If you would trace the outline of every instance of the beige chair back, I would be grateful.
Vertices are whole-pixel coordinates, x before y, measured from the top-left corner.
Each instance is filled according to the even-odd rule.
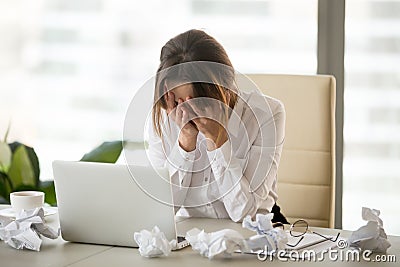
[[[300,218],[307,220],[311,226],[334,227],[335,199],[335,77],[325,75],[315,75],[311,76],[297,75],[252,74],[247,76],[254,82],[263,93],[282,101],[286,110],[286,118],[285,141],[278,173],[278,204],[291,223]],[[241,87],[241,83],[239,78],[238,82]]]

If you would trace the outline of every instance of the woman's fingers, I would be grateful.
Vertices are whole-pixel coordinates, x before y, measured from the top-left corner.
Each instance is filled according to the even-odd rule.
[[[218,120],[224,111],[222,110],[221,106],[224,105],[221,101],[209,98],[196,98],[188,102],[190,107],[195,115],[198,117],[209,118],[209,119]]]
[[[188,107],[187,102],[185,102],[181,101],[179,107],[182,113],[181,122],[181,127],[188,128],[192,128],[196,131],[198,132],[197,126],[192,120],[194,116],[193,117],[193,113],[189,106]],[[188,100],[188,98],[185,99]]]
[[[183,107],[182,109],[182,124],[180,125],[184,126],[187,122],[188,124],[189,119],[188,121],[188,113]]]
[[[191,97],[187,97],[185,103],[188,110],[191,114],[191,118],[199,117],[204,116],[203,112],[200,111],[197,107],[197,103],[194,103],[198,100],[196,99],[192,99]]]
[[[167,113],[169,114],[175,107],[175,97],[174,93],[170,92],[168,92],[165,94],[165,98],[167,106]]]
[[[198,117],[194,111],[192,107],[193,103],[192,102],[192,106],[188,100],[194,100],[190,97],[185,97],[185,101],[180,97],[176,103],[175,99],[175,95],[171,92],[167,92],[164,96],[167,106],[167,111],[168,115],[179,127],[192,128],[198,132],[198,128],[196,124],[193,120],[194,118]]]
[[[176,114],[177,120],[181,125],[182,119],[182,103],[183,103],[182,99],[179,98],[178,100],[178,104],[176,108]]]
[[[190,110],[187,109],[187,107],[181,107],[182,113],[182,118],[181,120],[182,124],[180,125],[185,126],[187,124],[189,124],[189,126],[195,126],[193,127],[197,126],[193,123],[191,123],[191,121],[193,117],[191,114]]]

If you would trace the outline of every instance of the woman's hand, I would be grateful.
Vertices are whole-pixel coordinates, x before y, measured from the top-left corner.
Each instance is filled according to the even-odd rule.
[[[204,118],[199,118],[193,120],[199,131],[203,133],[206,138],[207,142],[207,150],[211,151],[220,147],[228,140],[228,134],[225,128],[221,124],[216,121],[212,119]]]
[[[173,92],[168,92],[164,95],[167,105],[166,111],[168,115],[178,126],[180,128],[179,141],[181,148],[188,152],[195,150],[197,141],[197,136],[199,131],[196,127],[194,123],[189,120],[190,112],[187,106],[183,105],[184,101],[179,97],[178,102],[175,101],[175,96]],[[189,100],[188,96],[185,100]]]
[[[188,104],[195,115],[195,116],[192,120],[196,126],[197,130],[203,133],[207,140],[207,149],[210,151],[220,147],[228,140],[228,134],[226,129],[228,118],[227,116],[228,112],[228,107],[220,101],[215,99],[207,98],[199,99],[201,98],[189,99]]]

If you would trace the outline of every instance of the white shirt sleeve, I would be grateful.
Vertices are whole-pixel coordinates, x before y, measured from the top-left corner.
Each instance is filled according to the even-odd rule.
[[[254,216],[267,197],[273,185],[276,181],[277,172],[284,140],[285,112],[282,104],[280,103],[279,110],[274,114],[272,119],[268,120],[260,129],[247,129],[251,131],[257,130],[258,133],[254,143],[250,145],[249,151],[244,159],[236,157],[229,140],[219,148],[212,151],[208,151],[208,155],[219,192],[223,196],[222,200],[229,216],[235,222],[242,221],[246,215]],[[271,137],[271,129],[275,129],[275,145],[271,146],[271,142],[265,140]]]

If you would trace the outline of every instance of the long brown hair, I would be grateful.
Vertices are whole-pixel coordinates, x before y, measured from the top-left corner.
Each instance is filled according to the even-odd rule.
[[[156,133],[161,137],[162,135],[161,125],[162,109],[166,109],[166,103],[163,96],[166,92],[165,88],[167,79],[172,77],[179,78],[178,84],[188,83],[192,83],[194,93],[194,97],[208,97],[216,99],[222,102],[231,108],[235,105],[237,98],[235,91],[235,73],[231,62],[225,50],[219,42],[203,31],[193,29],[178,35],[167,42],[161,49],[160,64],[156,76],[156,81],[154,97],[154,103],[152,112],[153,124]],[[202,81],[206,80],[207,82],[190,82],[198,80],[199,71],[189,67],[177,69],[175,68],[191,62],[213,62],[222,67],[207,67],[201,69]]]

